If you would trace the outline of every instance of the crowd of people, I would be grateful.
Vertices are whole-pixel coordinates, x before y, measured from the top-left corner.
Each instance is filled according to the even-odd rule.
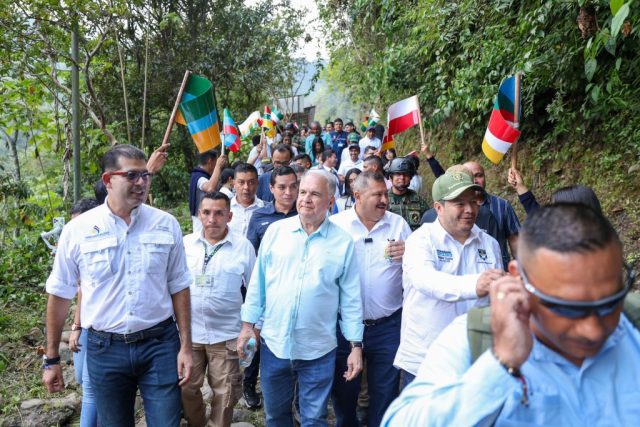
[[[133,426],[135,393],[141,392],[148,426],[178,426],[182,417],[192,426],[230,426],[234,407],[242,398],[249,409],[264,406],[266,426],[327,426],[327,407],[331,399],[338,426],[507,425],[524,423],[558,425],[634,425],[640,418],[635,400],[640,396],[640,332],[640,303],[630,294],[636,274],[624,263],[619,236],[604,216],[594,191],[579,185],[555,191],[550,205],[540,206],[517,170],[510,170],[506,181],[514,188],[528,216],[522,227],[510,202],[487,191],[484,169],[476,160],[444,169],[426,146],[399,158],[394,149],[383,151],[379,127],[369,127],[362,138],[352,124],[336,119],[329,128],[315,122],[299,131],[289,122],[273,141],[258,134],[246,162],[228,164],[227,157],[214,150],[200,154],[187,190],[193,230],[182,230],[172,215],[145,204],[152,175],[162,167],[169,153],[164,145],[147,160],[143,152],[129,145],[116,145],[103,156],[101,183],[107,198],[75,210],[82,212],[64,227],[48,284],[47,339],[43,381],[51,393],[65,388],[59,357],[60,338],[72,299],[78,296],[70,344],[79,353],[77,367],[84,391],[81,426]],[[422,156],[436,177],[428,196],[419,173]],[[209,414],[201,390],[206,376],[211,392]],[[253,337],[259,349],[251,360],[249,343]]]

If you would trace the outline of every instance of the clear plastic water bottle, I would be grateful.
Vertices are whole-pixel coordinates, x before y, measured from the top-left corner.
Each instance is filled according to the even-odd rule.
[[[240,359],[240,366],[244,368],[248,367],[251,363],[254,357],[256,350],[256,340],[252,336],[245,345],[243,349],[245,356],[244,358]]]

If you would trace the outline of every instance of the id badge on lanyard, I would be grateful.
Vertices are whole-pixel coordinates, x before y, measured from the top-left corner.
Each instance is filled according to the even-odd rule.
[[[213,287],[214,283],[214,274],[205,274],[206,268],[208,264],[213,258],[218,251],[222,248],[226,242],[225,241],[214,248],[211,254],[206,254],[207,246],[203,241],[205,249],[205,256],[203,261],[203,265],[201,274],[195,275],[195,285],[198,287]]]

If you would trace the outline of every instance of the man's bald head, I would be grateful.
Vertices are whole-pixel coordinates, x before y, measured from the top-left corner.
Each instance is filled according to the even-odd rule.
[[[464,167],[470,171],[471,171],[473,180],[475,184],[479,185],[484,188],[486,184],[484,168],[477,162],[473,161],[470,161],[463,164]]]

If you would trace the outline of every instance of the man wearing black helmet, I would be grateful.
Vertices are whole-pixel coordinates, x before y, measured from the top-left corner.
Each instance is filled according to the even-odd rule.
[[[392,186],[389,190],[389,203],[388,210],[401,216],[407,221],[412,230],[416,230],[421,224],[421,219],[423,214],[429,207],[426,201],[414,191],[409,189],[409,185],[416,172],[415,165],[412,160],[405,157],[400,157],[392,160],[388,173],[391,180]]]

